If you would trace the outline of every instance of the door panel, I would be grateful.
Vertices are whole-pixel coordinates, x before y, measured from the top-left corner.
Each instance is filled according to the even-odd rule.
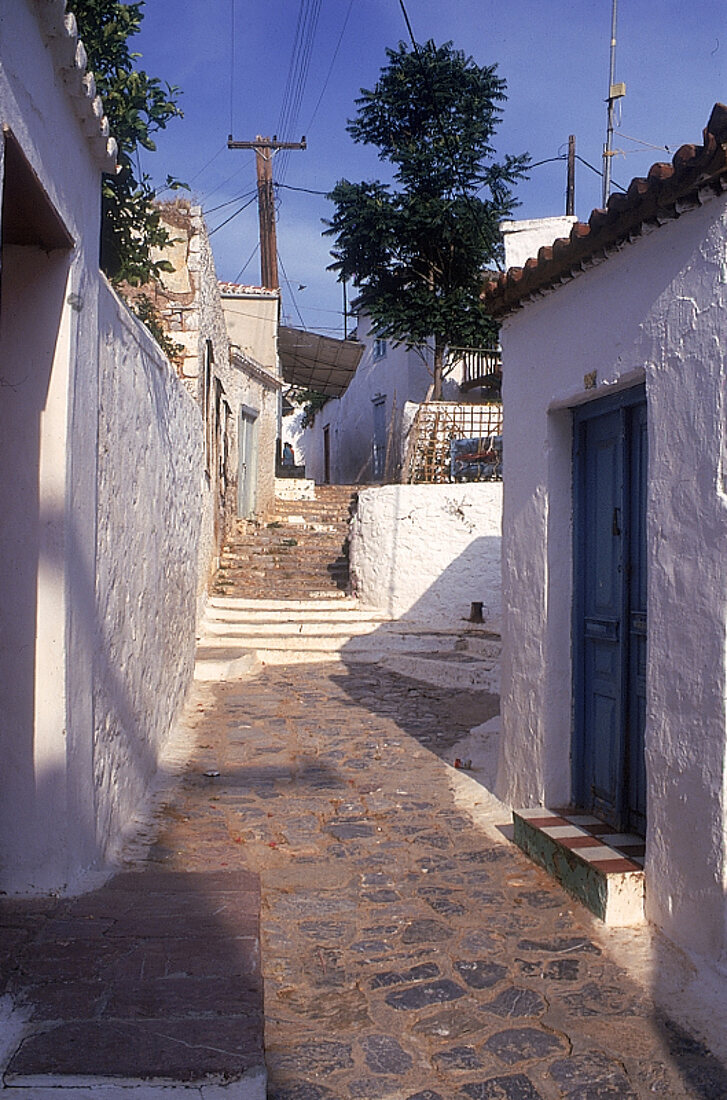
[[[643,739],[646,680],[646,548],[645,537],[647,448],[645,399],[642,388],[586,407],[574,413],[574,741],[573,746],[574,796],[580,806],[609,822],[616,828],[642,832],[645,826],[645,776]]]
[[[255,511],[256,501],[257,480],[256,475],[256,431],[257,423],[255,415],[241,409],[239,419],[238,450],[238,517],[243,518],[250,518]]]
[[[616,825],[621,794],[620,771],[622,714],[621,710],[622,680],[621,627],[623,535],[617,518],[623,490],[623,464],[620,410],[585,421],[582,426],[583,527],[579,567],[583,586],[581,637],[583,669],[583,754],[586,767],[580,778],[579,802]]]

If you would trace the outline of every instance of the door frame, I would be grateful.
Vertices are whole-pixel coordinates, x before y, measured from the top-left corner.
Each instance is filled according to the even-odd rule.
[[[586,682],[585,639],[585,602],[586,570],[580,567],[585,558],[586,525],[583,521],[587,488],[585,484],[586,466],[582,453],[585,426],[589,421],[618,412],[621,417],[620,441],[622,470],[620,496],[620,521],[624,526],[624,542],[622,546],[622,576],[620,588],[619,624],[620,638],[619,709],[620,720],[616,750],[620,759],[614,801],[617,820],[613,827],[621,831],[634,831],[627,828],[629,781],[629,723],[632,713],[629,689],[632,661],[632,643],[630,635],[630,583],[629,570],[634,542],[634,491],[638,489],[632,477],[632,446],[633,410],[647,404],[643,383],[573,408],[572,474],[573,510],[572,553],[573,566],[572,645],[573,672],[572,681],[571,783],[572,800],[587,812],[593,812],[585,793],[587,759],[585,730]]]

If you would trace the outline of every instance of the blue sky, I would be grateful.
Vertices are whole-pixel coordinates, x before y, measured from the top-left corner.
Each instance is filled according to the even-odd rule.
[[[342,335],[341,288],[327,268],[331,241],[321,236],[322,222],[333,210],[323,195],[340,179],[376,179],[386,174],[373,148],[354,145],[345,130],[361,88],[374,86],[388,47],[408,37],[399,0],[146,0],[143,32],[133,41],[148,72],[180,87],[184,117],[158,136],[158,152],[144,155],[143,168],[161,182],[168,172],[187,182],[207,213],[219,278],[255,284],[259,282],[254,152],[226,150],[228,132],[240,141],[271,134],[297,142],[305,133],[308,150],[277,155],[274,168],[278,187],[278,246],[284,314],[288,322],[335,335]],[[499,154],[528,151],[535,162],[565,153],[569,133],[576,134],[577,154],[600,170],[605,131],[612,0],[407,0],[406,6],[417,40],[451,41],[481,64],[496,64],[509,89],[495,143]],[[627,84],[616,147],[625,152],[614,159],[613,178],[624,185],[656,161],[667,159],[682,143],[699,141],[713,103],[727,100],[727,25],[723,0],[619,0],[616,80]],[[518,186],[519,218],[557,215],[565,210],[565,162],[533,167],[529,181]],[[300,105],[286,130],[280,127],[300,13],[312,32],[306,80],[294,83]],[[583,220],[601,200],[601,179],[579,162],[576,180],[576,213]],[[249,205],[224,227],[216,228],[249,201]]]

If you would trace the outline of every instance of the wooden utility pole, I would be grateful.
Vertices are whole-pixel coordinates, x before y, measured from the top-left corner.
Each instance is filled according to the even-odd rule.
[[[575,158],[576,140],[574,135],[569,135],[568,144],[567,179],[566,215],[573,216],[575,212]]]
[[[305,137],[298,143],[278,141],[275,135],[272,139],[258,135],[254,141],[233,141],[231,134],[228,139],[228,149],[254,149],[256,153],[261,265],[261,286],[270,289],[279,289],[277,261],[276,227],[272,161],[274,153],[282,149],[307,149]]]

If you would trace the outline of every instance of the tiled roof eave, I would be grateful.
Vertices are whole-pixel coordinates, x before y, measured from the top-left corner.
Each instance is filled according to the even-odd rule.
[[[102,99],[97,95],[94,75],[87,68],[87,54],[79,36],[75,16],[66,10],[66,0],[34,0],[43,39],[51,52],[56,70],[59,74],[67,91],[92,152],[95,162],[103,172],[114,174],[117,168],[117,142],[110,134],[108,120],[104,114]]]
[[[501,318],[531,300],[553,290],[655,228],[702,204],[714,195],[727,189],[727,108],[718,104],[714,108],[701,146],[681,146],[671,164],[654,164],[647,177],[634,179],[626,193],[611,196],[606,210],[594,210],[587,223],[575,223],[569,238],[562,238],[543,248],[521,268],[512,268],[484,286],[483,300],[490,315]]]

